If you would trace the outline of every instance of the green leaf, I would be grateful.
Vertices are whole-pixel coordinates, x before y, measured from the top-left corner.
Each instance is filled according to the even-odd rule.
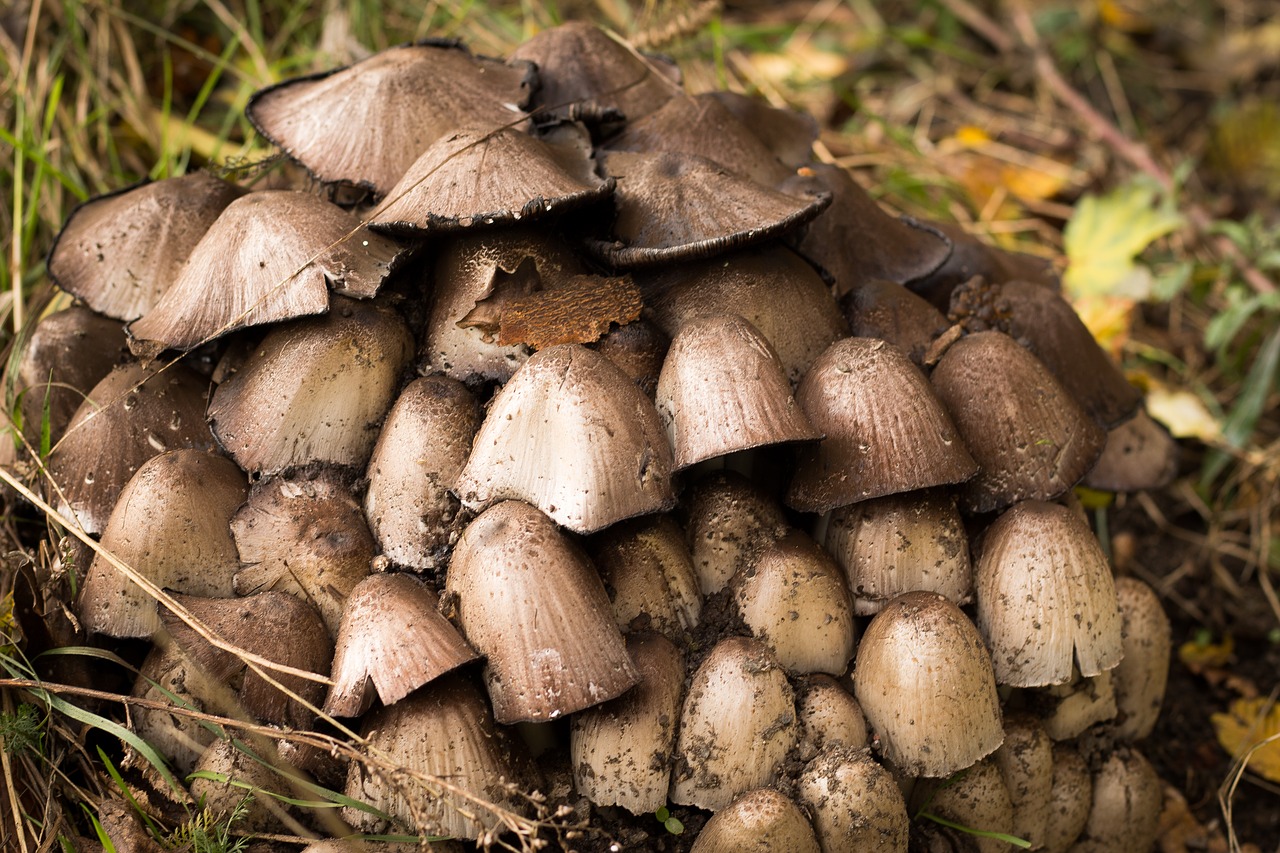
[[[1242,448],[1252,434],[1280,370],[1280,328],[1275,328],[1260,347],[1256,358],[1245,379],[1235,404],[1224,419],[1222,437],[1227,444],[1235,448]],[[1230,455],[1216,448],[1207,455],[1202,469],[1199,487],[1206,491],[1230,461]]]
[[[1156,189],[1147,182],[1135,181],[1117,188],[1105,196],[1087,195],[1081,198],[1064,232],[1064,246],[1069,263],[1063,278],[1064,286],[1070,296],[1105,295],[1144,299],[1150,294],[1152,283],[1151,276],[1133,262],[1153,241],[1182,227],[1183,219],[1167,198],[1158,199]]]

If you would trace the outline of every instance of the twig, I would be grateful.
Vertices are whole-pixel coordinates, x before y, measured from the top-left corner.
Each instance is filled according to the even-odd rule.
[[[966,0],[941,0],[942,4],[957,18],[1001,53],[1010,53],[1016,46],[1014,40],[981,10]]]

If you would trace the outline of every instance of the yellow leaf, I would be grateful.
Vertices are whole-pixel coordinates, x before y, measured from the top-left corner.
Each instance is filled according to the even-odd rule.
[[[969,125],[964,125],[956,130],[954,137],[959,144],[965,147],[975,147],[990,141],[991,137],[982,129],[978,127]]]
[[[1225,666],[1229,663],[1234,650],[1234,641],[1232,635],[1226,635],[1219,644],[1190,641],[1182,644],[1179,648],[1178,654],[1181,662],[1189,668],[1195,670],[1207,668],[1220,668]]]
[[[1232,702],[1227,713],[1216,713],[1210,716],[1218,741],[1225,751],[1234,756],[1247,754],[1248,769],[1274,782],[1280,782],[1280,706],[1268,699],[1261,698],[1241,698]]]
[[[1155,189],[1147,183],[1131,182],[1104,196],[1087,195],[1082,197],[1064,231],[1064,248],[1069,262],[1063,278],[1064,288],[1072,299],[1086,295],[1116,295],[1136,299],[1146,298],[1150,288],[1150,276],[1135,275],[1135,258],[1153,241],[1181,227],[1184,220],[1167,199],[1158,202]]]
[[[1078,316],[1101,346],[1118,358],[1131,330],[1132,318],[1136,302],[1133,298],[1100,294],[1090,294],[1075,299],[1072,304]]]
[[[1146,403],[1149,414],[1168,429],[1175,438],[1195,438],[1207,443],[1220,439],[1222,431],[1221,424],[1209,411],[1201,399],[1191,392],[1184,390],[1176,390],[1154,383],[1148,391]]]

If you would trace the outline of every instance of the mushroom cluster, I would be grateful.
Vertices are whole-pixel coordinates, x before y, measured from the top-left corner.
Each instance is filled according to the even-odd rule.
[[[52,441],[45,500],[101,544],[74,605],[87,632],[156,640],[135,692],[154,701],[131,719],[135,729],[199,782],[209,803],[235,804],[211,779],[287,793],[301,771],[335,781],[349,799],[337,827],[291,806],[253,811],[254,830],[296,834],[423,834],[492,841],[542,798],[632,849],[651,849],[668,830],[651,813],[676,809],[694,851],[972,849],[958,826],[1021,837],[1047,852],[1150,849],[1162,789],[1137,747],[1159,715],[1169,655],[1169,626],[1150,587],[1114,575],[1071,491],[1080,482],[1115,491],[1158,488],[1174,475],[1176,446],[1074,315],[1045,263],[988,247],[950,227],[889,216],[841,168],[812,161],[813,120],[730,93],[687,94],[674,68],[582,23],[542,31],[503,62],[439,40],[400,46],[336,71],[284,82],[256,94],[247,109],[254,126],[314,178],[302,189],[251,189],[198,173],[89,200],[71,215],[48,260],[51,278],[83,304],[44,318],[16,370]],[[163,700],[281,728],[280,769],[238,756],[214,730],[154,709]],[[289,749],[289,731],[359,731],[369,762]]]

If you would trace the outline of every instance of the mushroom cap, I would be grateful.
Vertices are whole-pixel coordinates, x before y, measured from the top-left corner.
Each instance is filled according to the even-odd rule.
[[[601,354],[572,343],[543,350],[530,357],[493,400],[474,441],[470,457],[453,489],[467,507],[477,511],[501,499],[518,498],[537,506],[563,526],[580,533],[589,533],[624,519],[669,508],[674,502],[670,480],[671,450],[656,409],[628,376]]]
[[[506,500],[481,513],[468,527],[454,550],[445,585],[466,639],[486,659],[485,678],[498,722],[547,721],[611,699],[633,686],[640,677],[625,650],[622,636],[614,622],[606,592],[592,564],[556,527],[550,518],[528,504]]]
[[[195,172],[156,182],[146,182],[91,199],[77,206],[69,215],[52,248],[48,260],[48,274],[60,288],[77,297],[98,313],[123,322],[133,321],[149,312],[173,283],[198,242],[227,205],[247,191],[208,173]]]
[[[413,356],[413,340],[404,322],[390,311],[371,304],[343,300],[326,316],[301,320],[273,329],[237,373],[216,388],[208,409],[209,422],[223,447],[246,471],[270,474],[316,462],[363,468],[372,452],[380,423],[391,406],[402,375]]]
[[[1060,286],[1050,259],[1023,253],[1005,251],[984,241],[967,231],[962,224],[930,221],[914,223],[923,228],[937,232],[951,244],[951,251],[942,264],[927,275],[909,282],[909,286],[941,310],[947,310],[953,288],[980,275],[986,282],[1001,283],[1017,280],[1031,282],[1056,290]]]
[[[880,340],[850,337],[833,343],[812,366],[797,389],[797,400],[815,427],[827,436],[815,445],[801,448],[786,502],[796,510],[821,512],[874,497],[967,481],[978,469],[924,375],[896,346]]]
[[[365,712],[372,702],[374,690],[384,705],[391,705],[444,674],[479,657],[438,609],[436,593],[406,574],[374,574],[361,581],[347,597],[336,642],[332,670],[333,684],[324,705],[325,713],[352,718]]]
[[[1043,841],[1046,853],[1065,853],[1082,833],[1091,811],[1093,795],[1093,781],[1088,765],[1074,745],[1056,742],[1053,746],[1053,777],[1048,821]]]
[[[592,345],[593,349],[607,357],[631,377],[648,397],[654,398],[662,366],[671,341],[668,335],[650,321],[642,319],[613,328]]]
[[[1111,754],[1093,776],[1093,801],[1083,833],[1071,849],[1083,853],[1118,853],[1153,849],[1158,838],[1163,799],[1163,784],[1151,764],[1135,747],[1121,747]]]
[[[1078,663],[1081,674],[1091,677],[1116,666],[1122,657],[1121,621],[1109,564],[1087,524],[1067,507],[1038,501],[1025,501],[1004,512],[986,531],[975,571],[978,623],[991,649],[997,682],[1024,687],[1066,683],[1071,677],[1073,664]]]
[[[998,510],[1020,500],[1053,500],[1078,483],[1102,451],[1106,435],[1033,355],[1000,332],[978,332],[958,340],[948,348],[931,374],[932,385],[948,410],[968,450],[978,462],[980,472],[961,489],[962,506],[975,513]]]
[[[416,159],[369,218],[369,225],[376,230],[409,235],[429,231],[448,231],[556,216],[603,198],[613,191],[613,182],[597,177],[588,150],[579,145],[543,141],[511,127],[492,128],[468,125],[440,137]]]
[[[393,187],[417,157],[437,139],[467,122],[496,126],[520,121],[533,88],[534,69],[526,63],[507,64],[472,54],[456,42],[437,40],[389,48],[351,66],[283,82],[255,93],[246,107],[246,114],[260,132],[325,183],[342,182],[371,188],[375,195],[385,194]]]
[[[1172,646],[1171,624],[1160,603],[1159,597],[1149,585],[1136,578],[1125,577],[1116,579],[1115,585],[1122,622],[1123,658],[1113,672],[1113,683],[1117,708],[1116,736],[1129,740],[1141,740],[1150,735],[1157,721],[1167,684]]]
[[[777,850],[792,853],[820,853],[820,847],[813,828],[805,814],[790,798],[773,788],[764,787],[751,790],[735,798],[729,805],[715,813],[702,829],[690,849],[690,853],[772,853]]]
[[[794,399],[781,361],[767,339],[745,319],[736,315],[711,315],[693,319],[683,325],[670,346],[658,382],[656,404],[674,449],[675,471],[717,456],[764,445],[796,441],[817,440],[823,436],[810,425]]]
[[[940,311],[917,294],[900,284],[884,279],[871,279],[858,284],[842,297],[839,303],[854,336],[886,340],[899,348],[916,364],[923,366],[925,356],[933,340],[948,329],[949,321]]]
[[[232,580],[240,565],[228,523],[249,492],[245,474],[229,459],[198,449],[179,449],[158,455],[143,463],[121,492],[100,540],[103,548],[163,589],[210,597],[229,597],[234,594]],[[162,625],[154,599],[101,556],[95,553],[77,602],[82,621],[89,631],[117,637],[148,637]]]
[[[211,684],[203,668],[192,662],[177,644],[154,645],[140,667],[132,692],[132,696],[158,703],[202,711],[206,710],[205,704],[222,685]],[[183,714],[170,714],[144,703],[131,708],[132,731],[172,762],[176,769],[185,774],[190,773],[204,750],[218,735],[201,720]]]
[[[889,771],[872,759],[868,750],[831,746],[808,764],[798,782],[798,799],[811,811],[817,836],[823,851],[883,851],[887,853],[906,853],[910,821],[902,793]]]
[[[1108,431],[1104,450],[1084,478],[1084,485],[1096,489],[1119,492],[1129,492],[1160,489],[1170,484],[1177,474],[1179,451],[1177,443],[1166,429],[1149,415],[1145,409],[1140,408],[1133,417]]]
[[[1020,714],[1005,717],[1005,741],[990,759],[1002,774],[1013,808],[1012,834],[1032,843],[1033,848],[1043,845],[1047,834],[1051,808],[1054,773],[1054,744],[1045,729],[1032,715]]]
[[[780,505],[763,491],[761,487],[736,472],[717,471],[694,483],[685,502],[687,508],[686,539],[702,593],[708,596],[720,591],[736,573],[753,564],[763,551],[788,532],[789,528]]]
[[[886,759],[908,774],[941,778],[973,764],[996,749],[1004,738],[991,658],[976,628],[956,605],[934,592],[909,592],[890,601],[868,626],[859,645],[854,671],[855,693],[869,724],[880,737]]]
[[[1002,838],[970,835],[964,828],[975,828],[987,833],[1011,834],[1014,826],[1014,806],[1000,770],[988,758],[978,762],[954,779],[940,780],[922,780],[912,791],[911,804],[914,812],[926,809],[932,814],[950,821],[950,825],[925,820],[924,834],[956,838],[957,845],[971,843],[976,853],[1007,853],[1012,846]]]
[[[756,182],[702,157],[674,152],[612,152],[601,157],[603,171],[617,182],[614,197],[617,214],[612,231],[614,240],[589,240],[588,248],[606,262],[618,268],[633,268],[706,258],[766,240],[814,219],[831,201],[827,193],[787,193]]]
[[[674,640],[680,641],[698,625],[702,606],[702,599],[689,550],[680,527],[669,515],[657,515],[620,523],[597,535],[590,543],[590,552],[610,595],[614,616],[620,630],[647,629],[661,633]]]
[[[354,216],[315,195],[284,190],[265,190],[245,195],[230,203],[197,244],[176,279],[151,311],[129,326],[132,349],[141,356],[153,358],[164,349],[188,350],[241,328],[323,313],[330,307],[329,289],[360,298],[373,297],[403,251],[392,240],[370,233]]]
[[[819,135],[818,121],[808,113],[790,109],[774,107],[762,99],[727,90],[717,90],[704,95],[716,100],[754,134],[779,161],[793,169],[809,165],[813,158],[813,146]]]
[[[1056,741],[1070,740],[1079,737],[1091,727],[1114,719],[1118,713],[1111,669],[1093,677],[1081,676],[1078,669],[1073,669],[1071,679],[1065,683],[1036,689],[1036,705],[1043,724],[1050,737]]]
[[[810,761],[826,747],[842,747],[859,750],[870,745],[866,719],[855,697],[831,675],[818,673],[806,676],[799,681],[797,701],[797,715],[801,728],[799,751],[801,760]]]

